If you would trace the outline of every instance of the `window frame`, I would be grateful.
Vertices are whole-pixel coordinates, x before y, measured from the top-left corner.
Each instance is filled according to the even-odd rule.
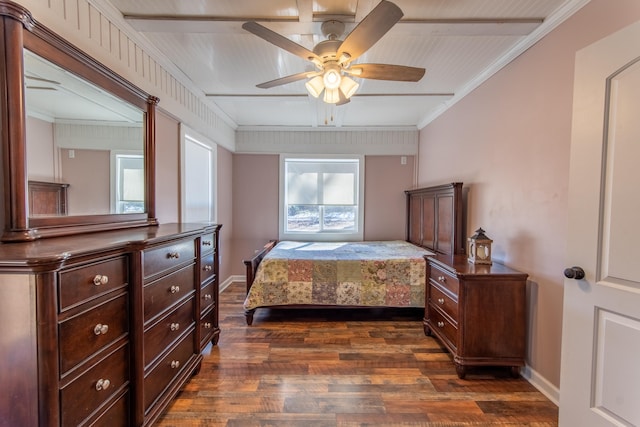
[[[312,155],[308,154],[281,154],[280,159],[279,182],[279,240],[318,241],[362,241],[364,234],[364,195],[365,159],[364,155],[342,155],[316,154]],[[330,231],[308,232],[289,232],[286,230],[287,212],[285,204],[286,198],[286,186],[285,165],[287,160],[298,160],[296,159],[321,160],[357,160],[358,164],[357,183],[356,187],[357,193],[357,212],[355,230],[351,231]]]

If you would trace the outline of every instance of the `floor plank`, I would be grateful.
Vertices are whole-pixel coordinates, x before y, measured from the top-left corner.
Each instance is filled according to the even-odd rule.
[[[420,312],[396,310],[339,310],[335,311],[301,310],[257,310],[252,327],[246,325],[243,312],[244,284],[236,283],[225,289],[220,298],[220,340],[217,346],[207,348],[200,373],[189,381],[155,426],[162,427],[198,427],[303,426],[308,427],[399,426],[449,427],[478,426],[507,426],[554,427],[558,425],[558,408],[523,378],[513,379],[504,368],[471,368],[465,380],[458,379],[449,354],[434,338],[424,336]]]

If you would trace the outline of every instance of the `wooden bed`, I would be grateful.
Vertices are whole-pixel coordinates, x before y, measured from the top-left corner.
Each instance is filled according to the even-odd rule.
[[[370,242],[284,242],[270,241],[250,259],[245,260],[247,295],[244,306],[247,325],[252,325],[254,312],[258,308],[325,308],[424,307],[425,297],[426,268],[424,257],[435,253],[446,254],[464,253],[462,210],[462,182],[405,191],[406,197],[407,226],[406,241]]]

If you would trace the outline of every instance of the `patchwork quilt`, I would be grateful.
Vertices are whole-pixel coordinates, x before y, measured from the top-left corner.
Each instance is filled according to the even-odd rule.
[[[249,310],[260,307],[303,304],[312,305],[402,307],[424,307],[425,297],[426,269],[424,255],[434,255],[429,251],[404,241],[332,242],[305,242],[281,241],[266,255],[258,267],[253,284],[244,303],[244,309]]]

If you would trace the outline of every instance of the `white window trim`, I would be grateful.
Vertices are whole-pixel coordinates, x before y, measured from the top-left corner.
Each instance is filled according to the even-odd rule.
[[[279,240],[314,241],[362,241],[364,234],[364,188],[365,166],[365,159],[364,155],[342,155],[320,154],[280,154],[279,183]],[[285,207],[285,159],[358,159],[359,163],[358,184],[358,208],[357,231],[351,232],[341,232],[303,233],[299,232],[293,233],[287,233],[285,227],[286,216]]]

